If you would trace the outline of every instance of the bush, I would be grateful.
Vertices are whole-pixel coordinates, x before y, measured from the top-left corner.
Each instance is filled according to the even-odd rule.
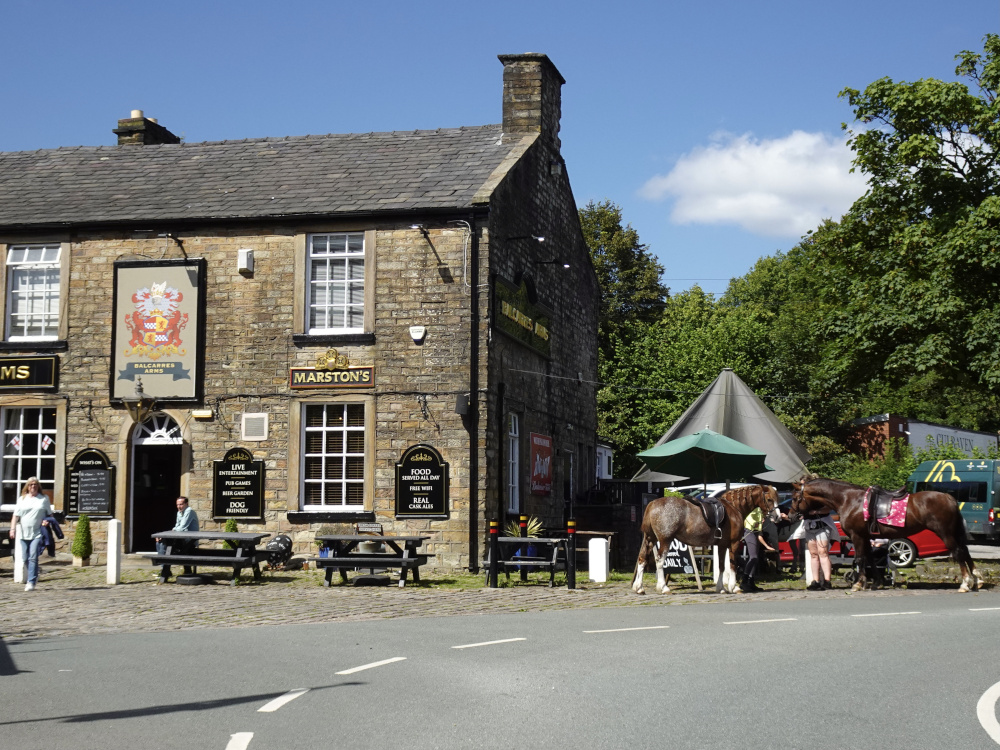
[[[74,538],[71,548],[71,552],[73,556],[83,559],[91,558],[93,548],[90,524],[90,520],[88,515],[80,515],[77,522]]]
[[[230,518],[226,520],[224,531],[226,532],[238,532],[238,526],[235,518]],[[236,549],[239,545],[225,540],[223,543],[226,549]]]

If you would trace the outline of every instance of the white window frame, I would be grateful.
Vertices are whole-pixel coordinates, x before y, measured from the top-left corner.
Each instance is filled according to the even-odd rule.
[[[365,510],[369,483],[368,458],[368,405],[362,401],[345,401],[323,402],[311,401],[300,403],[300,439],[299,492],[301,510],[308,512],[359,512]],[[306,411],[318,408],[323,409],[323,424],[310,426]],[[350,424],[348,418],[351,408],[362,410],[360,424]],[[344,418],[342,425],[330,425],[329,414],[338,410]],[[320,476],[308,476],[310,468],[317,460],[322,471]],[[319,502],[308,502],[319,491]],[[333,501],[333,490],[338,490],[339,499]],[[353,497],[357,502],[349,502]],[[337,441],[336,434],[342,437]]]
[[[53,341],[59,339],[62,320],[62,305],[64,276],[63,249],[61,242],[8,245],[5,257],[6,274],[5,285],[5,339],[11,341]],[[20,284],[19,279],[30,280],[31,275],[42,274],[41,282]],[[35,324],[41,329],[40,334],[27,334],[22,331],[31,329]]]
[[[326,335],[364,332],[366,317],[366,232],[329,232],[311,234],[306,237],[306,271],[305,310],[306,332],[311,335]]]
[[[58,432],[59,414],[56,406],[38,405],[0,408],[0,433],[3,441],[2,460],[2,495],[7,501],[19,496],[24,482],[30,477],[38,477],[42,489],[50,498],[54,497],[57,481]],[[45,426],[47,410],[50,426]]]
[[[520,512],[520,449],[519,420],[517,414],[509,414],[507,442],[507,513],[515,514]]]

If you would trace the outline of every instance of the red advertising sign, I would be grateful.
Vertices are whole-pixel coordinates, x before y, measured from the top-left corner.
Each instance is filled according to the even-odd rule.
[[[552,437],[531,432],[530,437],[531,487],[532,494],[545,495],[551,494],[552,484]]]

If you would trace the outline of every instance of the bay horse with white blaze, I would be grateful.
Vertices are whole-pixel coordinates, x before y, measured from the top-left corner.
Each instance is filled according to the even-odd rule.
[[[878,522],[875,537],[882,538],[903,538],[928,528],[941,538],[952,557],[960,566],[962,576],[961,593],[976,589],[980,578],[976,572],[968,548],[968,537],[963,517],[955,499],[950,494],[934,491],[923,491],[909,494],[903,526],[893,526]],[[865,568],[871,552],[870,540],[873,534],[869,528],[871,521],[864,518],[866,489],[860,486],[837,480],[818,478],[793,484],[793,501],[790,509],[800,514],[822,509],[831,509],[839,514],[841,528],[851,539],[855,549],[855,563],[857,567],[857,578],[852,590],[860,590],[866,585]]]
[[[643,581],[646,563],[655,561],[658,593],[669,593],[669,574],[664,572],[663,561],[674,538],[691,546],[719,546],[720,562],[724,557],[724,549],[730,550],[727,568],[722,575],[723,588],[729,593],[740,593],[734,563],[744,532],[744,518],[757,506],[766,516],[776,510],[778,496],[774,487],[767,485],[750,485],[728,490],[716,497],[725,508],[726,513],[718,531],[707,522],[699,506],[689,499],[680,497],[661,497],[650,502],[644,512],[641,528],[642,537],[632,589],[639,594],[644,594]]]

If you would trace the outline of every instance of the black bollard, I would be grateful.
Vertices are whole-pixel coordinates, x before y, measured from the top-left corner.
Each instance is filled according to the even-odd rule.
[[[575,589],[576,585],[576,522],[573,518],[567,521],[566,561],[567,589]]]
[[[488,586],[491,588],[497,588],[498,582],[497,575],[499,556],[498,529],[498,521],[490,521],[489,535],[489,555]]]
[[[519,520],[520,536],[523,538],[527,538],[528,534],[527,529],[527,523],[528,519],[527,515],[520,515]],[[520,569],[520,579],[523,583],[528,580],[527,575],[528,573],[527,566],[521,564]],[[521,545],[520,550],[520,554],[522,557],[527,555],[527,550],[525,545]]]

